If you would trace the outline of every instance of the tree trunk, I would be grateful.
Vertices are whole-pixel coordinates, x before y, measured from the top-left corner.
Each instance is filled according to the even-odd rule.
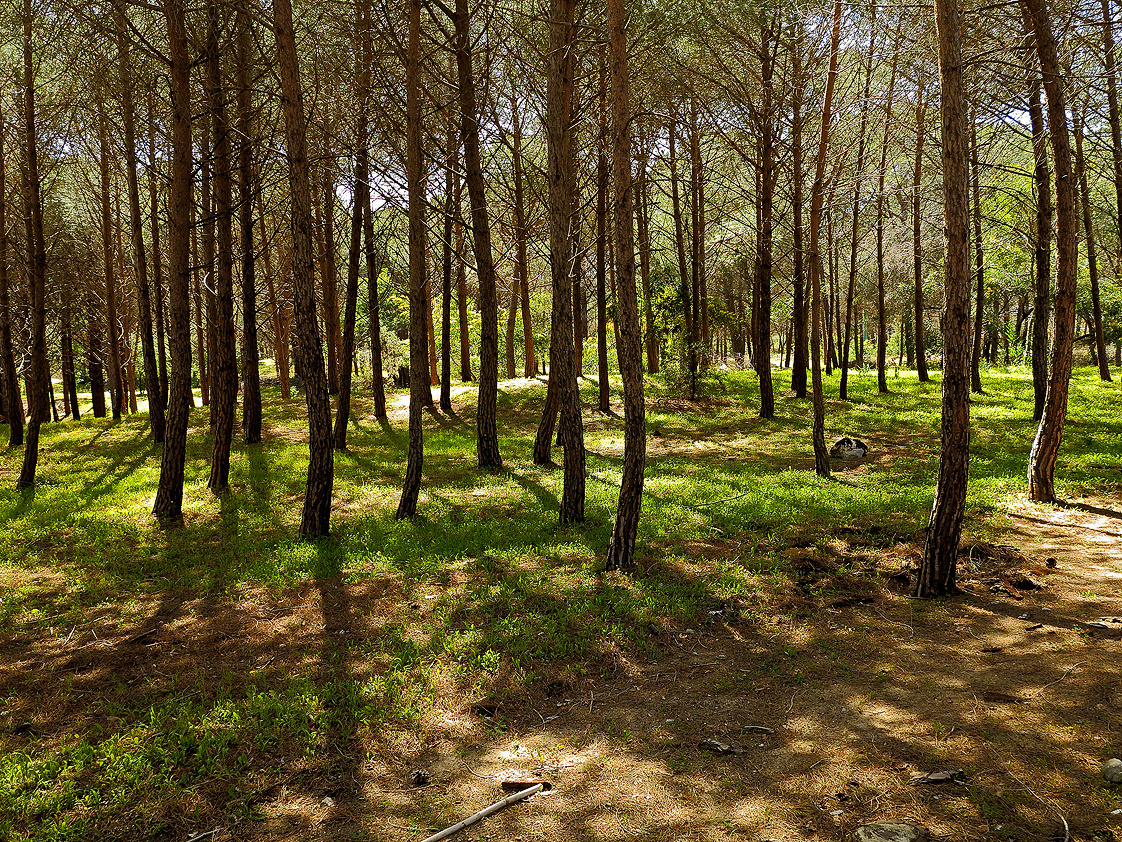
[[[1050,316],[1051,266],[1052,203],[1050,176],[1047,158],[1047,132],[1041,107],[1039,79],[1031,83],[1029,102],[1030,123],[1032,128],[1034,160],[1034,180],[1037,202],[1034,272],[1034,295],[1032,345],[1032,363],[1034,394],[1034,421],[1040,421],[1043,413],[1048,381],[1047,341]]]
[[[887,158],[892,118],[892,112],[900,49],[900,35],[904,15],[899,15],[894,40],[893,58],[888,91],[885,107],[884,135],[881,150],[877,204],[877,258],[877,362],[878,392],[884,394],[888,392],[886,371],[887,367],[887,320],[885,286],[884,237],[885,184],[887,169]]]
[[[585,452],[574,353],[574,326],[572,306],[572,278],[574,258],[572,253],[573,195],[576,178],[572,149],[574,126],[572,121],[574,28],[575,0],[553,0],[550,31],[546,105],[547,166],[550,237],[550,258],[553,294],[550,355],[551,380],[555,380],[560,419],[559,435],[564,451],[564,477],[559,519],[562,525],[583,521],[585,500]],[[547,395],[547,415],[550,409]]]
[[[239,3],[236,14],[237,46],[236,72],[237,76],[239,223],[242,265],[241,277],[242,295],[242,368],[244,384],[243,407],[243,439],[246,444],[260,443],[262,434],[262,407],[257,316],[256,267],[254,253],[253,224],[253,204],[254,194],[253,175],[252,94],[253,28],[248,9]]]
[[[211,491],[219,494],[228,488],[230,455],[236,411],[238,387],[235,330],[233,315],[233,212],[230,131],[221,66],[219,32],[226,29],[226,22],[220,19],[220,9],[216,0],[208,4],[207,85],[213,124],[214,145],[213,149],[214,167],[213,181],[216,248],[214,309],[216,320],[213,324],[214,348],[212,359],[212,382],[215,389],[210,411],[214,433],[211,468],[208,485]]]
[[[159,167],[156,149],[156,126],[153,97],[149,98],[148,111],[148,125],[149,159],[148,170],[150,209],[150,220],[152,247],[152,262],[155,298],[155,319],[160,389],[166,421],[166,413],[169,391],[165,329],[163,265],[160,234],[159,213],[159,186],[163,179],[158,174]]]
[[[323,248],[321,262],[323,312],[325,331],[328,394],[337,394],[339,387],[339,351],[341,343],[338,296],[334,209],[336,200],[334,175],[331,171],[329,163],[325,160],[322,170],[323,190],[322,226]],[[325,154],[325,159],[331,158]]]
[[[399,520],[416,516],[423,466],[423,439],[422,410],[425,392],[431,393],[426,374],[425,300],[426,272],[425,213],[426,206],[422,142],[422,107],[420,85],[420,52],[421,0],[410,0],[408,45],[405,60],[405,76],[407,107],[406,152],[408,198],[409,289],[410,327],[409,335],[410,387],[407,466],[402,495],[395,516]]]
[[[513,134],[512,163],[514,183],[515,203],[513,208],[516,240],[516,264],[524,340],[524,376],[528,379],[537,373],[537,363],[530,307],[527,244],[528,237],[525,216],[524,179],[522,157],[522,132],[516,94],[511,95],[512,128]]]
[[[1056,176],[1057,244],[1057,273],[1055,303],[1055,320],[1050,372],[1042,417],[1030,453],[1028,467],[1029,494],[1036,502],[1055,502],[1054,471],[1065,425],[1069,382],[1071,378],[1078,263],[1077,240],[1076,183],[1073,177],[1062,71],[1047,9],[1043,0],[1021,0],[1031,22],[1047,101],[1049,130]]]
[[[60,350],[64,395],[64,404],[68,413],[76,420],[80,420],[80,413],[77,392],[75,361],[73,342],[72,303],[72,290],[68,289],[60,311]]]
[[[923,163],[922,156],[925,132],[926,103],[924,99],[925,91],[925,79],[921,77],[917,96],[915,113],[916,119],[916,147],[914,165],[912,217],[914,288],[914,326],[915,358],[919,382],[924,383],[929,382],[924,331],[924,312],[925,308],[923,282],[924,278],[922,241],[921,236],[921,194]]]
[[[649,140],[644,143],[638,169],[638,178],[635,185],[637,194],[636,211],[639,263],[643,301],[644,319],[644,339],[646,354],[647,374],[659,374],[660,367],[658,338],[655,331],[654,315],[650,289],[651,241],[649,231],[649,181],[647,175],[650,149]]]
[[[791,37],[792,117],[793,122],[791,139],[793,256],[793,338],[792,389],[797,398],[806,398],[808,358],[807,313],[804,270],[803,182],[802,117],[803,91],[802,54],[803,32],[800,24],[796,24],[798,34]]]
[[[761,62],[762,102],[760,117],[761,154],[759,211],[761,224],[756,285],[758,300],[755,307],[756,319],[756,369],[759,380],[760,398],[759,417],[769,419],[774,416],[774,392],[771,367],[771,329],[773,250],[773,216],[774,196],[777,174],[775,144],[775,99],[773,78],[779,39],[774,19],[761,23],[760,58]]]
[[[480,295],[481,330],[480,335],[480,372],[476,420],[478,465],[482,468],[500,468],[502,463],[497,434],[498,315],[497,294],[486,196],[480,152],[479,125],[467,0],[455,0],[455,29],[461,124],[461,138],[464,150],[464,167],[471,211],[472,237]]]
[[[369,212],[364,215],[364,239],[366,260],[371,354],[372,378],[372,388],[375,404],[375,418],[385,419],[387,415],[386,406],[380,322],[378,281],[381,271],[374,240],[373,218],[371,197],[367,197],[364,201]]]
[[[630,130],[629,74],[624,0],[607,0],[607,20],[612,86],[612,113],[613,213],[617,267],[617,303],[620,332],[619,360],[624,396],[624,449],[621,485],[614,524],[606,553],[606,569],[627,569],[632,566],[641,506],[646,456],[645,405],[643,389],[642,344],[635,279]]]
[[[858,138],[858,147],[855,171],[854,195],[851,216],[851,245],[842,352],[839,399],[848,400],[848,374],[853,322],[853,303],[856,284],[860,202],[860,198],[866,146],[866,133],[869,107],[873,59],[875,52],[875,37],[876,31],[875,26],[870,34],[869,57],[866,68],[862,110]]]
[[[811,356],[814,415],[812,436],[816,473],[824,479],[830,476],[829,456],[825,444],[825,413],[821,366],[822,259],[819,242],[824,193],[825,169],[832,112],[832,100],[837,71],[842,5],[841,0],[835,0],[831,40],[830,65],[824,96],[820,137],[816,163],[816,175],[812,191],[809,252],[812,293]]]
[[[1082,114],[1076,111],[1074,129],[1076,145],[1076,169],[1078,173],[1082,213],[1092,305],[1093,355],[1098,366],[1101,380],[1105,382],[1111,382],[1106,352],[1103,328],[1095,237],[1091,207],[1089,186],[1084,163]]]
[[[1111,0],[1101,0],[1104,53],[1104,63],[1111,139],[1112,179],[1115,190],[1116,210],[1115,220],[1118,226],[1119,248],[1119,257],[1122,258],[1122,122],[1119,115],[1115,47],[1113,35]],[[1116,359],[1122,354],[1122,343],[1116,345]]]
[[[309,464],[300,533],[308,537],[326,536],[329,532],[333,479],[332,433],[327,379],[325,374],[323,352],[316,320],[316,314],[310,173],[308,163],[304,110],[290,0],[274,0],[274,31],[278,57],[278,68],[282,89],[281,102],[285,125],[293,237],[293,293],[297,359],[304,381],[309,423]]]
[[[164,405],[153,334],[152,312],[138,183],[132,72],[124,2],[117,1],[114,5],[117,27],[117,43],[119,54],[119,69],[122,99],[122,120],[124,132],[125,157],[139,323],[144,372],[147,384],[150,426],[155,443],[163,443],[165,422]]]
[[[368,129],[367,116],[369,81],[369,55],[368,51],[369,29],[369,0],[360,0],[356,13],[355,32],[360,33],[357,48],[358,68],[356,86],[359,98],[355,143],[355,161],[350,238],[349,242],[342,339],[342,357],[340,371],[340,385],[334,431],[334,448],[341,450],[347,449],[347,429],[350,417],[352,390],[352,378],[355,360],[355,338],[357,311],[358,283],[362,250],[363,218],[370,214],[368,174]]]
[[[120,345],[116,281],[113,264],[114,260],[112,241],[113,226],[111,217],[109,159],[111,153],[108,138],[108,119],[104,110],[104,104],[98,101],[98,126],[100,185],[101,235],[103,258],[104,295],[109,359],[108,363],[110,406],[113,420],[120,420],[125,402],[124,385],[122,381],[122,362]]]
[[[980,376],[980,365],[985,297],[985,271],[981,219],[980,166],[976,126],[976,120],[971,120],[970,137],[971,157],[970,155],[972,201],[975,253],[975,312],[970,367],[971,393],[983,394]]]
[[[48,419],[48,365],[46,349],[46,256],[39,182],[34,80],[32,68],[32,0],[24,0],[23,77],[23,91],[26,182],[25,189],[25,238],[28,274],[28,295],[31,318],[31,339],[29,372],[27,377],[28,409],[26,437],[21,471],[16,484],[17,489],[26,489],[35,486],[39,447],[39,433],[43,421]]]
[[[291,400],[291,389],[289,373],[290,363],[288,333],[288,319],[284,302],[278,297],[272,265],[270,244],[266,232],[264,207],[259,184],[256,197],[262,222],[261,231],[261,252],[266,284],[269,296],[269,304],[274,335],[274,362],[281,388],[282,398],[286,401]]]
[[[969,448],[970,278],[970,233],[968,208],[969,176],[968,139],[957,0],[936,0],[936,22],[940,63],[940,94],[942,121],[942,163],[945,235],[945,302],[943,312],[943,356],[941,446],[937,485],[916,590],[917,597],[939,596],[955,591],[955,568],[966,498]]]
[[[689,396],[692,401],[696,396],[697,352],[694,330],[695,315],[692,309],[692,300],[690,277],[686,258],[684,225],[680,199],[676,149],[677,120],[676,105],[672,98],[670,105],[668,155],[671,186],[672,211],[675,229],[675,240],[678,262],[680,289],[680,296],[684,310],[684,349],[686,358],[690,392]]]
[[[7,208],[6,201],[5,168],[3,138],[4,134],[4,119],[0,113],[0,386],[3,390],[3,408],[9,428],[9,448],[22,446],[24,437],[24,410],[12,343],[10,285],[8,270],[8,244],[6,214]],[[92,388],[93,371],[91,367],[90,375]]]
[[[182,520],[182,497],[188,415],[191,399],[191,355],[189,303],[192,160],[190,60],[182,0],[162,0],[168,31],[172,157],[168,201],[169,324],[168,337],[171,360],[168,407],[159,483],[153,509],[155,517],[167,522],[177,522]]]
[[[458,136],[454,120],[450,116],[448,122],[445,176],[445,192],[444,221],[442,243],[442,280],[441,361],[440,394],[439,401],[440,408],[443,412],[452,413],[451,394],[451,312],[453,261],[452,239],[455,222],[455,210],[454,203],[455,181],[454,169]]]
[[[599,57],[598,114],[596,203],[596,273],[597,335],[598,411],[607,414],[610,409],[610,393],[607,333],[607,195],[609,175],[607,124],[607,108],[606,53],[602,44]]]

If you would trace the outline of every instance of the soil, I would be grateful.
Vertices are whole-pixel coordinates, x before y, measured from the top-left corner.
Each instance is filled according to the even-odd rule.
[[[423,729],[379,732],[364,728],[331,736],[328,756],[306,759],[256,758],[260,787],[247,787],[257,816],[203,837],[212,840],[420,840],[504,797],[503,781],[548,781],[553,787],[454,836],[459,840],[850,840],[859,825],[902,821],[951,840],[1111,840],[1122,828],[1122,792],[1103,783],[1099,766],[1122,750],[1122,499],[1104,499],[1051,508],[1025,502],[1007,514],[993,543],[964,544],[959,569],[962,595],[929,603],[908,597],[907,570],[918,560],[922,537],[872,529],[843,531],[826,541],[783,549],[798,577],[761,612],[733,602],[714,605],[700,625],[649,629],[652,657],[614,652],[606,670],[561,672],[523,696],[479,700],[448,687]],[[278,595],[246,590],[240,600],[159,591],[136,595],[136,629],[90,626],[44,642],[0,636],[0,683],[19,700],[9,722],[29,720],[35,738],[50,739],[115,724],[88,701],[121,684],[140,690],[164,676],[271,674],[374,668],[351,646],[352,661],[326,657],[340,637],[360,642],[412,599],[384,580],[351,584],[332,578]],[[227,823],[229,790],[201,784],[194,804],[170,804],[161,819],[174,840]],[[913,777],[951,771],[943,783],[913,784]],[[715,556],[727,548],[700,543],[693,552]],[[4,751],[21,738],[16,727],[0,739]],[[64,704],[55,689],[64,677],[73,691]],[[184,823],[190,812],[208,817],[206,826]]]

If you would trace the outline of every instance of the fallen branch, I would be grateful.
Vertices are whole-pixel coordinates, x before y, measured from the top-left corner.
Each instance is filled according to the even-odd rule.
[[[1042,693],[1046,689],[1064,680],[1076,669],[1081,666],[1086,665],[1086,662],[1078,662],[1067,670],[1060,678],[1041,687],[1032,694],[1034,697]]]
[[[439,832],[427,838],[422,842],[438,842],[468,827],[511,804],[524,799],[542,790],[547,784],[539,783],[534,785],[494,803],[466,819]]]

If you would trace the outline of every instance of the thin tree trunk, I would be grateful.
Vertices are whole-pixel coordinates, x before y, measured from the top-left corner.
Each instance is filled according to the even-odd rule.
[[[574,73],[574,26],[575,0],[554,0],[551,16],[546,105],[547,165],[551,268],[553,295],[550,354],[550,372],[560,413],[559,437],[564,449],[564,477],[559,519],[562,525],[583,521],[585,498],[585,451],[574,355],[574,325],[572,307],[572,278],[574,258],[572,251],[573,195],[575,184],[572,108]],[[539,442],[547,419],[544,415],[538,433]],[[548,393],[545,416],[550,414]]]
[[[923,282],[924,278],[922,241],[921,236],[921,194],[923,163],[922,157],[925,132],[926,103],[924,99],[925,93],[925,79],[921,77],[917,96],[915,113],[916,121],[916,145],[914,165],[912,217],[914,288],[914,326],[915,358],[919,382],[924,383],[929,382],[924,331],[924,312],[925,308]]]
[[[679,193],[676,147],[677,122],[676,105],[672,98],[670,105],[668,153],[671,187],[672,211],[675,229],[675,240],[678,262],[680,289],[680,295],[684,310],[685,351],[690,388],[689,396],[692,401],[696,396],[697,355],[696,342],[694,335],[694,315],[692,308],[691,284],[685,249],[685,233]]]
[[[498,468],[502,466],[497,433],[498,315],[497,295],[486,194],[480,152],[479,125],[467,0],[455,0],[456,47],[460,103],[461,135],[464,151],[464,167],[471,211],[472,238],[480,293],[480,311],[482,324],[480,334],[480,372],[476,420],[478,465],[482,468]]]
[[[527,244],[528,237],[525,216],[524,179],[522,157],[522,131],[516,93],[511,95],[512,128],[513,136],[512,161],[515,197],[514,216],[516,243],[516,269],[518,280],[524,341],[524,376],[528,379],[537,373],[537,363],[530,307]]]
[[[630,130],[629,74],[624,0],[607,0],[607,19],[612,87],[613,212],[617,266],[618,317],[621,324],[619,359],[624,396],[624,449],[621,485],[615,520],[606,555],[606,569],[627,569],[632,567],[641,506],[646,456],[645,405],[643,389],[642,344],[635,279]]]
[[[341,343],[338,294],[334,211],[336,198],[334,175],[325,161],[322,169],[323,187],[322,193],[323,197],[322,220],[323,250],[321,262],[323,310],[325,331],[328,394],[337,394],[339,387],[339,352]]]
[[[652,299],[650,286],[651,242],[649,231],[649,181],[647,175],[650,149],[648,140],[644,145],[638,168],[638,177],[635,187],[637,193],[636,214],[640,274],[643,300],[644,322],[644,339],[646,354],[647,374],[659,374],[660,367],[658,338],[656,334]]]
[[[1032,343],[1032,363],[1034,394],[1034,421],[1040,421],[1043,414],[1048,382],[1048,332],[1050,316],[1051,266],[1052,205],[1050,176],[1047,158],[1047,136],[1041,104],[1039,79],[1031,83],[1029,110],[1033,139],[1034,165],[1034,180],[1037,202],[1034,272],[1034,297]]]
[[[793,84],[792,101],[792,134],[791,145],[792,167],[793,287],[793,337],[792,388],[797,398],[806,398],[808,358],[807,312],[805,289],[803,236],[803,181],[802,116],[803,94],[802,52],[802,24],[796,24],[798,35],[792,33],[790,50],[792,67],[791,74]]]
[[[163,0],[163,9],[168,29],[172,156],[168,201],[169,322],[168,337],[171,360],[168,406],[159,482],[152,513],[162,521],[175,522],[182,520],[182,499],[188,414],[191,403],[191,355],[189,306],[192,157],[190,61],[183,9],[180,0]]]
[[[148,102],[148,130],[149,152],[148,177],[149,185],[151,238],[152,242],[152,262],[155,298],[155,320],[160,389],[166,421],[166,413],[169,391],[165,329],[163,266],[159,218],[159,186],[161,179],[158,175],[158,162],[156,150],[156,130],[153,97]]]
[[[8,244],[6,215],[7,209],[6,200],[5,165],[3,139],[4,135],[4,119],[0,112],[0,385],[3,389],[3,408],[9,428],[9,447],[14,448],[23,445],[25,417],[20,385],[15,363],[11,331],[11,317],[10,284],[8,272]],[[93,371],[91,366],[90,373],[92,389]]]
[[[600,49],[598,79],[598,119],[596,187],[596,271],[597,335],[598,411],[605,413],[609,412],[610,388],[608,366],[607,319],[607,193],[609,180],[607,110],[606,52],[603,44]]]
[[[1115,220],[1118,226],[1119,248],[1119,258],[1122,259],[1122,122],[1119,115],[1115,46],[1113,35],[1111,0],[1101,0],[1102,14],[1102,30],[1104,50],[1104,62],[1111,141],[1112,179],[1115,190],[1116,208]],[[1116,343],[1116,359],[1122,359],[1122,343]]]
[[[29,373],[27,380],[28,404],[27,430],[21,471],[16,486],[18,490],[35,486],[39,447],[39,436],[41,424],[48,418],[48,367],[45,332],[46,310],[46,256],[39,180],[34,80],[32,68],[32,0],[24,0],[23,75],[23,92],[26,182],[25,187],[25,237],[28,273],[28,294],[31,316],[31,340]]]
[[[364,215],[364,238],[368,284],[367,288],[368,296],[372,375],[372,388],[375,404],[375,418],[385,419],[387,415],[386,406],[380,321],[378,280],[381,272],[381,267],[378,261],[374,237],[372,203],[369,197],[365,201],[369,212]]]
[[[869,54],[866,70],[855,173],[854,195],[851,216],[851,244],[842,354],[839,399],[848,400],[848,384],[849,362],[853,321],[853,307],[856,283],[860,201],[862,179],[864,168],[866,141],[866,133],[868,118],[873,60],[876,45],[875,38],[876,30],[874,26],[870,35]]]
[[[286,401],[291,400],[291,387],[289,375],[290,360],[289,356],[288,323],[283,302],[278,298],[272,265],[270,244],[266,232],[264,208],[259,188],[256,196],[262,221],[261,232],[261,252],[267,289],[269,296],[269,304],[274,335],[274,362],[281,388],[282,398]]]
[[[757,300],[755,308],[756,318],[756,369],[759,381],[760,397],[759,417],[769,419],[774,416],[774,391],[771,367],[772,322],[773,222],[774,194],[777,175],[775,144],[775,96],[773,80],[779,37],[774,20],[761,23],[761,37],[760,50],[762,91],[761,122],[761,165],[759,173],[760,189],[759,212],[761,220],[756,280]]]
[[[945,237],[945,302],[943,312],[943,357],[941,443],[937,485],[916,590],[917,597],[939,596],[955,591],[955,569],[966,497],[969,450],[970,277],[969,163],[966,111],[957,0],[935,0],[940,69],[941,130]]]
[[[432,393],[425,372],[425,331],[426,321],[424,312],[426,277],[425,210],[422,135],[422,107],[420,85],[420,52],[421,0],[410,0],[408,45],[405,60],[405,76],[407,107],[406,146],[407,182],[409,200],[408,215],[410,329],[409,333],[410,387],[407,466],[402,495],[395,515],[396,519],[408,519],[416,515],[423,465],[423,439],[422,410],[425,392]]]
[[[1062,69],[1058,59],[1056,42],[1044,0],[1021,0],[1031,21],[1047,101],[1049,132],[1056,175],[1057,245],[1057,272],[1055,302],[1055,320],[1050,372],[1042,417],[1029,455],[1028,472],[1029,495],[1037,502],[1055,502],[1054,473],[1065,424],[1069,384],[1072,366],[1078,261],[1077,238],[1076,183],[1073,175]]]
[[[317,324],[314,282],[311,186],[308,162],[304,110],[290,0],[274,0],[274,29],[282,93],[281,102],[284,117],[293,231],[293,293],[297,358],[304,382],[309,424],[309,464],[300,533],[308,537],[326,536],[329,532],[333,479],[332,433],[327,380],[324,369],[323,351]]]
[[[163,443],[165,422],[164,405],[153,334],[152,312],[138,183],[132,72],[128,37],[126,33],[126,14],[123,2],[119,0],[114,5],[117,22],[117,43],[119,54],[119,69],[122,99],[122,120],[124,133],[126,170],[137,297],[139,324],[144,371],[147,384],[150,426],[155,443]]]
[[[214,389],[211,411],[214,433],[211,468],[208,486],[216,494],[228,489],[230,455],[236,411],[238,386],[235,329],[233,314],[233,209],[230,134],[222,72],[218,32],[226,28],[225,20],[220,20],[220,8],[215,0],[208,5],[207,84],[213,123],[214,141],[214,171],[213,178],[216,248],[214,308],[216,320],[213,324],[214,346],[212,374]]]
[[[970,124],[970,154],[972,204],[975,252],[975,312],[970,367],[971,393],[983,394],[980,376],[980,366],[985,298],[985,271],[981,221],[980,167],[976,125],[976,110]]]
[[[109,161],[108,122],[103,103],[98,101],[98,127],[100,183],[101,234],[103,257],[103,274],[105,286],[105,307],[109,360],[108,365],[111,412],[113,420],[120,420],[125,402],[124,387],[122,381],[122,363],[119,330],[116,281],[113,264],[114,256],[111,236],[113,228],[111,216]]]
[[[237,51],[237,88],[239,223],[242,265],[241,269],[242,313],[242,368],[244,385],[242,434],[245,444],[260,443],[262,435],[262,403],[260,379],[260,358],[257,319],[256,267],[254,253],[253,222],[254,187],[253,182],[252,90],[251,83],[253,36],[252,22],[247,8],[240,4],[236,7]]]
[[[458,138],[454,119],[449,118],[448,123],[445,176],[445,192],[444,221],[442,243],[442,281],[441,360],[440,394],[439,401],[440,409],[448,414],[453,411],[451,400],[451,315],[453,260],[452,238],[455,221],[454,194],[455,190],[455,179],[454,168]]]
[[[825,167],[828,148],[834,86],[836,81],[842,7],[842,0],[835,0],[831,40],[830,65],[824,96],[820,137],[816,163],[816,175],[812,190],[809,255],[812,292],[811,357],[814,415],[812,436],[816,473],[823,478],[830,477],[830,464],[825,442],[825,411],[822,384],[821,360],[822,260],[819,241],[824,194]]]
[[[885,103],[884,133],[878,172],[877,219],[877,361],[878,391],[883,394],[888,392],[887,381],[887,321],[885,283],[884,237],[885,185],[887,169],[887,159],[894,97],[900,50],[900,34],[904,17],[901,13],[898,18],[894,39],[893,58],[888,91]]]
[[[1092,327],[1094,338],[1093,349],[1102,382],[1111,382],[1104,337],[1095,239],[1088,181],[1084,163],[1082,114],[1076,111],[1074,129],[1076,145],[1076,168],[1078,172],[1082,214],[1092,303]]]
[[[354,182],[352,193],[352,211],[344,308],[342,342],[342,358],[340,370],[340,385],[334,431],[334,447],[344,451],[347,447],[347,428],[350,420],[353,372],[355,360],[355,338],[357,311],[358,283],[362,250],[363,217],[369,214],[367,93],[370,88],[368,43],[369,39],[369,0],[360,0],[356,9],[356,20],[358,67],[356,87],[360,98],[356,128]]]

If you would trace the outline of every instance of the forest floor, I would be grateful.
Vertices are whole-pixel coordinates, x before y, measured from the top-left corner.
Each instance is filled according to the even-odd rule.
[[[460,394],[458,416],[429,415],[422,516],[410,524],[392,521],[405,427],[401,394],[385,426],[361,412],[350,452],[339,455],[333,539],[312,544],[292,539],[302,483],[298,403],[268,402],[269,442],[236,450],[231,493],[215,499],[205,488],[209,443],[202,411],[193,420],[185,526],[161,531],[147,517],[159,461],[139,416],[118,424],[91,419],[45,430],[43,481],[33,496],[0,491],[0,839],[420,840],[505,796],[504,782],[546,780],[553,787],[456,835],[463,840],[850,840],[863,824],[902,821],[949,840],[1111,840],[1122,837],[1122,789],[1105,784],[1099,766],[1122,753],[1122,425],[1118,389],[1081,370],[1073,386],[1071,415],[1058,475],[1064,506],[1033,505],[1019,489],[1031,426],[1025,372],[992,373],[976,406],[971,495],[959,564],[960,597],[929,602],[910,598],[909,575],[919,561],[937,454],[938,386],[899,379],[888,397],[859,377],[852,403],[831,402],[829,428],[867,440],[871,455],[822,481],[813,476],[806,405],[787,395],[771,423],[752,417],[752,378],[736,373],[716,379],[698,405],[652,390],[650,464],[637,568],[629,575],[598,571],[618,484],[621,419],[586,415],[590,453],[588,524],[564,530],[555,526],[558,475],[527,460],[542,384],[506,382],[501,410],[507,468],[488,475],[475,471],[470,393]],[[0,459],[0,486],[11,488],[20,454]],[[943,783],[914,783],[931,772],[955,772]]]

